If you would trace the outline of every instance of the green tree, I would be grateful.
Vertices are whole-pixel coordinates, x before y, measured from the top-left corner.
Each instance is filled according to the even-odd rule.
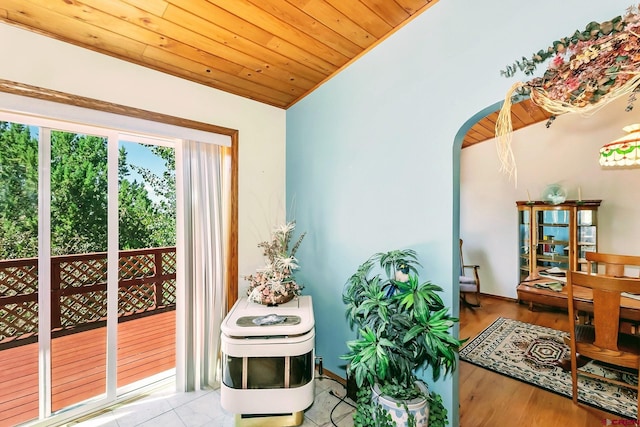
[[[32,137],[28,128],[24,125],[5,122],[0,122],[0,259],[10,259],[32,257],[37,256],[38,236],[38,140]]]
[[[131,181],[125,177],[130,176],[130,166],[127,160],[127,153],[124,148],[120,148],[119,153],[119,193],[118,197],[119,203],[119,248],[124,250],[159,246],[152,233],[159,215],[158,208],[152,201],[143,183],[135,181]]]
[[[52,253],[56,255],[107,251],[107,143],[106,138],[65,132],[54,131],[51,136],[51,231]]]
[[[150,230],[153,236],[153,240],[157,246],[174,246],[176,233],[176,192],[175,169],[175,151],[172,147],[155,146],[147,145],[153,154],[164,160],[165,164],[165,169],[161,175],[156,174],[147,168],[134,165],[130,165],[132,169],[138,172],[149,185],[158,197],[156,216],[156,220],[151,226]]]

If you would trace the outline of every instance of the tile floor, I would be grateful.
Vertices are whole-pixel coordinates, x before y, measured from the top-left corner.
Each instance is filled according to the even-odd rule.
[[[235,426],[235,415],[227,412],[221,407],[219,390],[209,390],[186,393],[177,393],[171,387],[167,386],[152,391],[137,399],[104,410],[100,412],[64,425],[70,427],[131,427],[136,426],[163,427],[200,426],[231,427]],[[312,406],[305,411],[302,427],[353,427],[352,417],[353,407],[336,397],[345,395],[345,387],[328,377],[317,377],[315,381],[315,400]],[[349,398],[345,401],[354,404]]]

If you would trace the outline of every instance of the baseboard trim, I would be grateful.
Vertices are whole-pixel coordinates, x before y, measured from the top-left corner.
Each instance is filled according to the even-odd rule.
[[[338,382],[344,386],[346,386],[347,381],[346,380],[346,379],[335,373],[325,368],[323,368],[323,375],[328,377]],[[318,367],[316,363],[316,371]]]
[[[480,293],[481,297],[485,297],[497,299],[512,302],[519,302],[517,298],[513,298],[504,296],[494,295],[490,294]]]

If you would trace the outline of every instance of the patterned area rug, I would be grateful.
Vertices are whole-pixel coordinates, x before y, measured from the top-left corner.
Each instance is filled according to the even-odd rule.
[[[460,352],[460,359],[493,371],[571,398],[572,389],[570,372],[564,372],[557,363],[571,352],[562,339],[569,333],[504,318],[498,318],[494,323],[465,345]],[[636,419],[637,393],[632,389],[618,386],[579,375],[579,401],[611,413],[632,419]],[[637,384],[638,378],[634,375],[605,368],[590,361],[581,369],[621,379],[629,384]]]

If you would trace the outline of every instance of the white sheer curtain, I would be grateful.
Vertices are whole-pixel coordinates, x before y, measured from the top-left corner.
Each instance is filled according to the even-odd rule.
[[[179,204],[178,215],[178,278],[182,277],[183,285],[178,280],[177,340],[178,344],[177,385],[179,390],[188,391],[219,385],[220,326],[226,311],[224,234],[226,219],[226,205],[224,148],[214,144],[191,141],[183,141],[176,153],[176,171],[182,182],[177,182],[182,191],[178,191],[177,200]]]

